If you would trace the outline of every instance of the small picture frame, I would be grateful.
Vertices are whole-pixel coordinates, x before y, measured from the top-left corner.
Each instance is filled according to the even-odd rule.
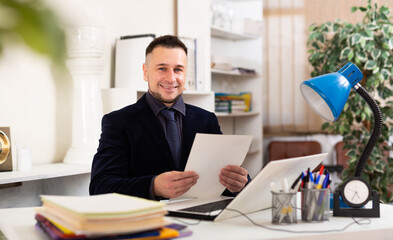
[[[0,172],[7,171],[12,171],[13,169],[12,159],[11,142],[10,127],[0,127]]]

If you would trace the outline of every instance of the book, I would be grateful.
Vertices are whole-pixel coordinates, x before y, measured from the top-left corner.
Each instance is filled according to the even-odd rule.
[[[42,195],[41,198],[43,203],[42,207],[36,209],[36,212],[55,224],[59,229],[66,229],[70,232],[77,234],[93,235],[112,234],[139,232],[162,227],[168,223],[164,218],[166,212],[163,208],[164,204],[159,202],[120,194],[113,193],[111,194],[106,194],[90,196],[54,196]]]
[[[229,112],[227,113],[236,112],[249,112],[252,110],[251,105],[251,93],[245,92],[237,94],[225,93],[216,93],[215,96],[215,100],[217,112]],[[220,102],[224,102],[225,101],[229,102],[229,106],[226,108],[229,110],[225,110],[220,103]]]
[[[107,235],[93,237],[89,237],[83,234],[78,235],[68,231],[64,231],[64,229],[59,228],[57,224],[49,220],[40,214],[37,213],[35,216],[37,222],[36,226],[41,229],[47,234],[50,239],[57,240],[71,240],[100,239],[128,239],[139,240],[162,239],[175,238],[180,236],[179,230],[181,230],[177,225],[173,226],[173,224],[166,226],[162,228],[134,233]],[[186,227],[182,225],[182,229]]]

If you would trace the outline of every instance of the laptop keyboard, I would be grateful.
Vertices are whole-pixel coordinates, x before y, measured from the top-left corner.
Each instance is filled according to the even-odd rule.
[[[203,213],[215,211],[224,209],[233,199],[224,199],[226,200],[215,201],[217,202],[212,202],[195,206],[187,208],[181,209],[181,211],[196,212],[201,212]]]

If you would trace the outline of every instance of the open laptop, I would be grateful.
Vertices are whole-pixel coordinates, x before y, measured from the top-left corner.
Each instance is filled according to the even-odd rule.
[[[189,199],[182,199],[170,201],[166,204],[165,209],[169,212],[168,216],[189,218],[214,221],[219,221],[240,215],[240,213],[228,209],[233,209],[245,214],[251,213],[262,209],[271,207],[271,194],[270,183],[273,182],[279,184],[283,178],[287,178],[290,185],[298,176],[301,172],[307,170],[307,168],[314,169],[327,157],[327,153],[318,154],[300,157],[292,158],[269,162],[250,182],[235,198],[228,198],[221,196],[221,191],[213,198],[197,199],[199,198]]]

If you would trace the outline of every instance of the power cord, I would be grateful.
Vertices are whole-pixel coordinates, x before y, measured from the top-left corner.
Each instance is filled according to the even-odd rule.
[[[353,221],[342,228],[326,230],[318,231],[317,230],[313,231],[297,231],[285,229],[275,228],[263,225],[264,224],[258,224],[247,215],[240,211],[239,210],[226,208],[225,210],[237,212],[238,213],[245,218],[254,225],[268,230],[284,232],[293,233],[323,233],[336,232],[340,232],[344,231],[354,224],[363,225],[367,225],[371,223],[371,219],[368,218],[356,219],[352,217]],[[174,219],[188,226],[201,224],[199,223],[205,219],[200,219],[196,222],[194,223],[190,223],[185,221],[178,218]],[[261,209],[257,211],[255,212],[271,209],[271,207],[267,208]],[[210,213],[206,216],[210,216],[211,212]]]

